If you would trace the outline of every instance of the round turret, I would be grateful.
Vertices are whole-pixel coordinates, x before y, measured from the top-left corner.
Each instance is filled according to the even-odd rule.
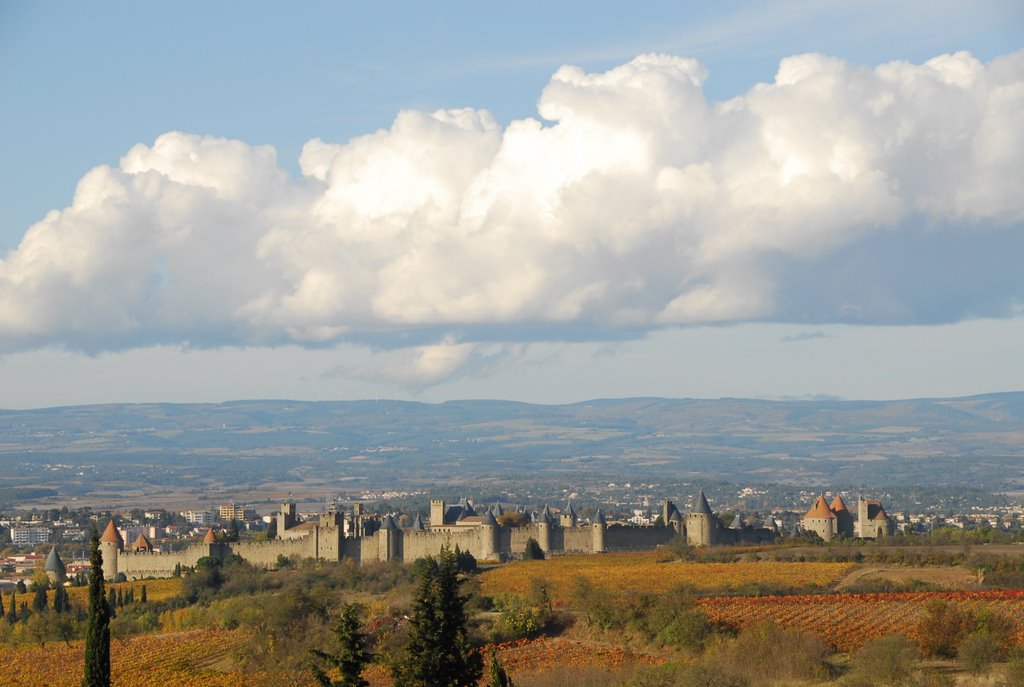
[[[592,551],[595,553],[603,553],[606,549],[605,539],[607,524],[602,514],[599,509],[591,526],[592,538]]]
[[[547,554],[551,548],[551,525],[550,512],[546,505],[536,519],[535,525],[537,529],[537,540],[541,550]]]
[[[102,565],[104,578],[112,581],[116,576],[118,572],[118,562],[119,552],[123,550],[124,542],[113,520],[111,520],[99,540],[99,546],[103,561]]]
[[[495,558],[500,548],[500,544],[498,540],[499,532],[499,526],[491,510],[485,512],[479,529],[480,539],[480,557],[485,560],[490,560]]]

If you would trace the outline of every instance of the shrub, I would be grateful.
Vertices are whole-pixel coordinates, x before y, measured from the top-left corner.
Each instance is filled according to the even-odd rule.
[[[724,677],[756,684],[773,681],[787,684],[800,680],[823,680],[829,676],[829,670],[825,660],[828,655],[827,646],[821,638],[814,634],[794,629],[782,628],[771,622],[745,627],[736,638],[717,647],[709,664],[722,672]]]
[[[922,653],[928,656],[955,658],[963,638],[971,624],[971,618],[957,607],[935,598],[926,604],[926,615],[919,623],[916,629],[917,640]]]
[[[995,637],[985,630],[973,631],[965,637],[959,649],[959,656],[965,668],[973,675],[979,675],[987,670],[992,664],[1000,659],[1002,652]]]
[[[917,652],[911,641],[901,635],[889,635],[868,642],[855,654],[851,662],[852,674],[847,683],[851,685],[870,684],[903,685],[910,679],[917,656]]]

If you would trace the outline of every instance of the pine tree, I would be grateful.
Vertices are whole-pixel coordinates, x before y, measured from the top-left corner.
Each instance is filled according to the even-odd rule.
[[[366,635],[360,630],[359,609],[358,604],[344,604],[341,616],[334,630],[338,648],[337,653],[331,654],[318,649],[309,650],[313,655],[337,669],[340,674],[340,680],[332,682],[328,675],[315,663],[311,664],[311,669],[317,682],[323,687],[368,687],[369,683],[362,677],[362,673],[372,658],[366,647]]]
[[[147,603],[147,592],[146,585],[142,585],[140,598],[140,602],[143,603]]]
[[[85,647],[85,657],[82,687],[110,687],[110,631],[109,626],[111,614],[107,599],[104,593],[104,582],[102,564],[102,553],[100,552],[98,535],[94,529],[92,538],[91,571],[89,582],[89,611]]]
[[[470,645],[467,634],[466,599],[459,592],[459,581],[455,554],[445,546],[436,559],[429,556],[421,567],[412,616],[409,640],[404,658],[392,669],[398,687],[475,687],[483,673],[482,656]]]
[[[492,648],[490,655],[490,678],[489,687],[514,687],[514,684],[507,674]]]
[[[32,605],[32,610],[35,612],[42,612],[47,609],[48,603],[46,588],[38,585],[34,593]]]

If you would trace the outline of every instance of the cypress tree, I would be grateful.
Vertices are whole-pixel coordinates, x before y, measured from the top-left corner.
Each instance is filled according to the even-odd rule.
[[[140,602],[143,603],[147,603],[147,592],[146,585],[142,585],[141,591]]]
[[[64,585],[60,585],[55,589],[54,610],[59,613],[71,612],[71,607],[70,598]]]
[[[9,610],[6,617],[9,622],[12,623],[16,622],[18,620],[17,609],[16,594],[13,590],[11,594],[10,605]]]
[[[111,615],[107,599],[104,593],[104,582],[102,564],[102,553],[100,552],[98,535],[94,529],[92,538],[91,571],[89,582],[89,611],[85,647],[84,675],[81,683],[82,687],[110,687],[110,633],[109,624]]]
[[[118,608],[122,608],[125,604],[124,594],[123,592],[123,588],[118,588],[116,598],[116,604]]]
[[[125,596],[125,603],[129,604],[133,604],[135,600],[134,597],[134,588],[129,588]]]
[[[362,673],[372,657],[366,648],[366,635],[360,630],[359,609],[358,604],[344,604],[341,616],[334,630],[338,646],[338,653],[330,654],[318,649],[309,650],[313,655],[337,669],[340,675],[340,680],[332,682],[330,678],[315,662],[310,667],[318,684],[324,687],[368,687],[369,683],[362,677]]]
[[[492,649],[490,653],[490,678],[489,687],[514,687],[512,680],[508,676],[503,666]]]
[[[111,588],[108,593],[107,598],[107,603],[108,613],[110,618],[116,618],[117,614],[116,610],[117,604],[117,597],[115,588]]]
[[[466,599],[459,592],[460,585],[455,554],[445,546],[436,559],[429,556],[421,567],[412,616],[409,640],[404,658],[392,669],[398,687],[475,687],[483,673],[482,656],[469,643],[467,630]]]
[[[32,605],[32,610],[35,612],[41,612],[47,610],[48,602],[46,588],[38,585],[34,593]]]
[[[6,614],[3,599],[2,594],[0,594],[0,618],[2,618],[6,616]]]

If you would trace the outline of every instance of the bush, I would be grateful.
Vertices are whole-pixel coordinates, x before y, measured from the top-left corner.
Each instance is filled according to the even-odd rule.
[[[968,634],[964,639],[959,649],[959,656],[966,670],[976,676],[985,672],[992,664],[1000,659],[1002,652],[995,637],[987,631],[979,630]]]
[[[767,681],[787,684],[801,680],[823,680],[829,677],[830,672],[825,660],[829,653],[826,645],[820,637],[814,634],[793,629],[782,628],[771,622],[745,627],[736,638],[721,645],[713,652],[709,664],[721,672],[723,677],[759,685]]]
[[[910,640],[901,635],[889,635],[868,642],[854,655],[851,662],[852,672],[846,683],[850,685],[871,685],[875,684],[896,685],[905,684],[911,677],[917,656],[917,652]]]
[[[919,623],[916,629],[916,634],[919,646],[923,654],[936,657],[955,658],[962,640],[972,623],[972,619],[957,607],[935,598],[926,604],[926,615]]]
[[[536,539],[531,537],[527,541],[523,556],[524,560],[545,560],[545,555]]]

